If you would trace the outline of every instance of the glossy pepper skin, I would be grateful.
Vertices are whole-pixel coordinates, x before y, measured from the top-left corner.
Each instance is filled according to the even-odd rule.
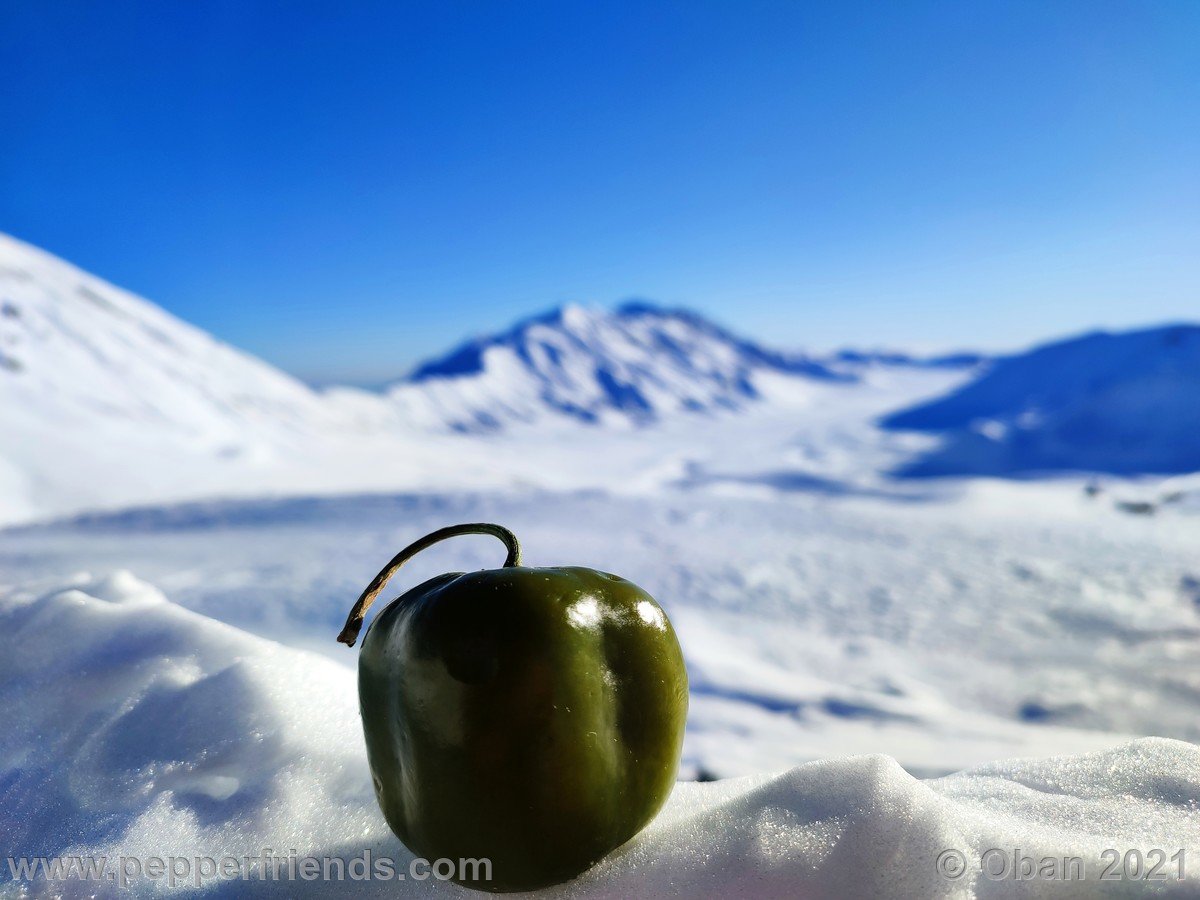
[[[463,883],[492,892],[534,889],[571,879],[639,832],[661,808],[675,781],[687,708],[688,684],[679,642],[663,611],[647,593],[623,578],[586,568],[528,568],[515,565],[495,570],[438,576],[388,604],[369,627],[359,660],[360,707],[376,795],[389,826],[415,854],[430,859],[489,858],[492,862],[491,880]]]

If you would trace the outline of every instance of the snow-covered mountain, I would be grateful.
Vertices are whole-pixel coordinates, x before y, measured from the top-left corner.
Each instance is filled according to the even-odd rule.
[[[26,415],[61,426],[82,420],[124,424],[234,455],[273,436],[327,431],[336,428],[473,431],[550,417],[586,422],[644,423],[675,413],[739,409],[763,396],[773,376],[840,382],[856,378],[801,354],[782,353],[742,338],[692,312],[636,302],[611,311],[570,305],[520,322],[502,333],[473,340],[421,365],[384,393],[338,389],[318,392],[264,362],[231,347],[147,301],[14,238],[0,235],[0,399],[4,399],[10,433],[21,429],[10,417]],[[14,447],[0,444],[0,457],[12,457]]]
[[[769,394],[780,377],[834,382],[855,380],[808,356],[775,351],[736,335],[688,310],[663,308],[641,301],[627,303],[611,311],[571,305],[522,321],[503,333],[472,340],[444,355],[421,365],[386,393],[411,420],[427,423],[442,421],[459,431],[493,430],[509,423],[563,417],[587,423],[644,424],[677,413],[701,413],[739,409]]]
[[[131,294],[19,240],[0,234],[0,522],[109,505],[225,494],[527,483],[546,469],[527,454],[513,454],[503,472],[486,450],[454,433],[496,430],[519,423],[561,423],[567,428],[610,424],[614,433],[671,416],[741,410],[765,398],[804,404],[818,387],[852,384],[858,377],[804,356],[771,351],[686,311],[630,303],[612,312],[571,307],[528,320],[497,336],[477,340],[424,365],[383,393],[341,388],[318,391]],[[567,460],[552,480],[558,485],[596,467]]]
[[[1122,333],[1100,332],[1049,344],[996,362],[977,379],[939,399],[884,417],[885,428],[944,433],[943,446],[906,468],[908,475],[993,474],[1062,470],[1110,472],[1115,474],[1188,472],[1200,470],[1200,325],[1175,325]]]
[[[1183,326],[1125,335],[1092,335],[991,364],[971,355],[924,359],[897,353],[848,351],[821,357],[768,349],[688,311],[635,302],[610,310],[570,306],[520,322],[504,332],[474,340],[422,365],[380,393],[345,388],[317,391],[248,354],[238,351],[148,302],[20,241],[0,235],[0,522],[90,508],[214,495],[546,485],[561,487],[706,483],[714,477],[793,484],[872,480],[918,448],[907,435],[885,435],[871,424],[883,412],[946,392],[982,365],[986,374],[943,399],[883,419],[887,428],[949,432],[942,449],[907,468],[908,473],[989,472],[1064,469],[1122,472],[1182,472],[1200,468],[1200,330]],[[718,442],[713,416],[735,416],[740,423],[756,422],[758,451],[752,460],[741,452],[743,437]],[[495,453],[497,433],[504,433],[504,453]],[[661,440],[639,432],[652,423]]]
[[[237,350],[142,299],[16,239],[0,235],[0,519],[17,517],[25,510],[106,500],[113,481],[125,483],[137,494],[153,495],[165,478],[184,490],[189,479],[205,480],[200,473],[248,460],[273,458],[283,447],[303,445],[306,436],[328,430],[340,420],[331,404],[304,384],[255,358]]]
[[[322,414],[322,398],[302,383],[255,358],[222,343],[157,306],[16,239],[0,234],[0,367],[7,375],[0,381],[7,416],[37,407],[43,414],[52,412],[66,422],[98,417],[152,426],[200,442],[241,441],[250,425],[292,426],[310,422]]]

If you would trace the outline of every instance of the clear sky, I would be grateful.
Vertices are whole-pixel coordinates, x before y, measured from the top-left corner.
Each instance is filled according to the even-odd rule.
[[[308,379],[372,381],[387,378],[462,338],[565,301],[609,304],[632,296],[688,305],[761,339],[798,346],[1010,347],[1084,328],[1200,318],[1200,2],[1163,0],[1019,2],[542,2],[52,2],[0,0],[0,228],[148,297],[193,322]]]

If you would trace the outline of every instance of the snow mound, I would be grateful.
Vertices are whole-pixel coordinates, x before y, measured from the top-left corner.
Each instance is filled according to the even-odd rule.
[[[884,417],[885,428],[944,433],[945,441],[939,449],[909,465],[903,472],[913,475],[1000,474],[1057,470],[1089,471],[1122,474],[1148,473],[1169,474],[1200,471],[1200,325],[1178,325],[1116,334],[1102,332],[1054,343],[997,362],[976,380],[942,398]]]
[[[375,806],[362,747],[352,671],[307,652],[290,649],[180,608],[127,572],[101,578],[83,575],[55,584],[11,589],[0,595],[0,680],[6,687],[10,724],[0,735],[0,830],[12,855],[246,856],[272,847],[277,853],[352,858],[366,850],[395,859],[403,871],[411,857],[388,832]],[[1099,754],[997,763],[936,780],[919,781],[886,756],[864,756],[810,763],[783,773],[677,787],[667,807],[644,833],[579,880],[546,894],[583,897],[645,896],[974,897],[1029,895],[1031,884],[1017,880],[1022,858],[1079,858],[1077,882],[1032,887],[1037,894],[1068,887],[1078,896],[1119,895],[1171,886],[1157,881],[1100,881],[1106,849],[1200,853],[1195,825],[1200,794],[1200,748],[1177,740],[1145,739]],[[410,881],[345,881],[339,891],[366,894],[460,893],[444,884]],[[209,892],[319,894],[331,890],[323,882],[229,883],[208,882]],[[164,883],[140,880],[132,889],[154,894]],[[77,893],[104,892],[104,885],[84,882]],[[960,874],[947,852],[966,861]],[[993,881],[1002,864],[1011,874]]]
[[[0,733],[0,777],[6,801],[0,809],[0,826],[10,852],[39,856],[117,848],[123,853],[155,855],[202,847],[232,851],[262,840],[311,846],[333,832],[354,836],[375,825],[357,737],[357,700],[352,673],[330,661],[278,646],[171,604],[160,592],[124,571],[103,579],[82,575],[50,590],[12,590],[0,602],[5,639],[0,679],[5,684],[11,727]]]
[[[573,894],[619,896],[621,881],[642,895],[850,898],[917,898],[1064,895],[1087,897],[1156,893],[1168,886],[1161,881],[1101,881],[1108,863],[1104,851],[1164,848],[1168,857],[1183,848],[1185,861],[1200,845],[1194,825],[1200,794],[1200,747],[1151,737],[1099,754],[997,763],[928,782],[914,778],[889,757],[877,755],[814,762],[777,775],[677,786],[667,809],[641,838],[576,888]],[[1163,882],[1176,876],[1178,863],[1164,864]],[[1030,877],[1030,866],[1044,878]]]
[[[388,394],[415,421],[446,424],[458,431],[491,431],[513,421],[528,422],[551,416],[591,423],[643,424],[674,413],[740,409],[763,396],[758,378],[774,374],[828,382],[853,381],[853,376],[837,373],[810,357],[777,352],[740,337],[692,312],[632,301],[610,312],[571,305],[521,322],[504,333],[470,341],[438,359],[423,364]]]

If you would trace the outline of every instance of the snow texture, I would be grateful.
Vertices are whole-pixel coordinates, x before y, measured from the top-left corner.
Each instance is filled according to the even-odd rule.
[[[12,705],[9,727],[0,735],[0,782],[6,786],[0,821],[9,848],[30,855],[248,855],[266,846],[301,855],[352,857],[366,848],[402,861],[409,855],[389,833],[374,802],[359,730],[353,673],[308,652],[290,649],[180,608],[149,585],[122,571],[101,580],[84,575],[49,589],[13,589],[0,598],[0,627],[12,642],[0,666]],[[868,755],[811,763],[779,774],[678,786],[665,810],[645,832],[581,879],[546,893],[585,897],[664,896],[969,897],[1015,896],[1029,887],[1012,878],[994,881],[976,865],[960,878],[947,878],[937,869],[938,854],[952,849],[975,861],[993,847],[1030,858],[1079,857],[1081,882],[1062,884],[1078,896],[1125,895],[1132,885],[1100,881],[1104,850],[1160,847],[1200,854],[1196,820],[1200,783],[1200,749],[1184,742],[1145,738],[1098,754],[996,763],[941,779],[919,781],[886,755]],[[447,885],[358,882],[340,886],[366,893],[457,891]],[[212,881],[208,890],[238,894],[265,886]],[[305,883],[269,886],[295,895]],[[153,893],[155,882],[133,884],[136,892]],[[98,886],[75,882],[80,893]]]

